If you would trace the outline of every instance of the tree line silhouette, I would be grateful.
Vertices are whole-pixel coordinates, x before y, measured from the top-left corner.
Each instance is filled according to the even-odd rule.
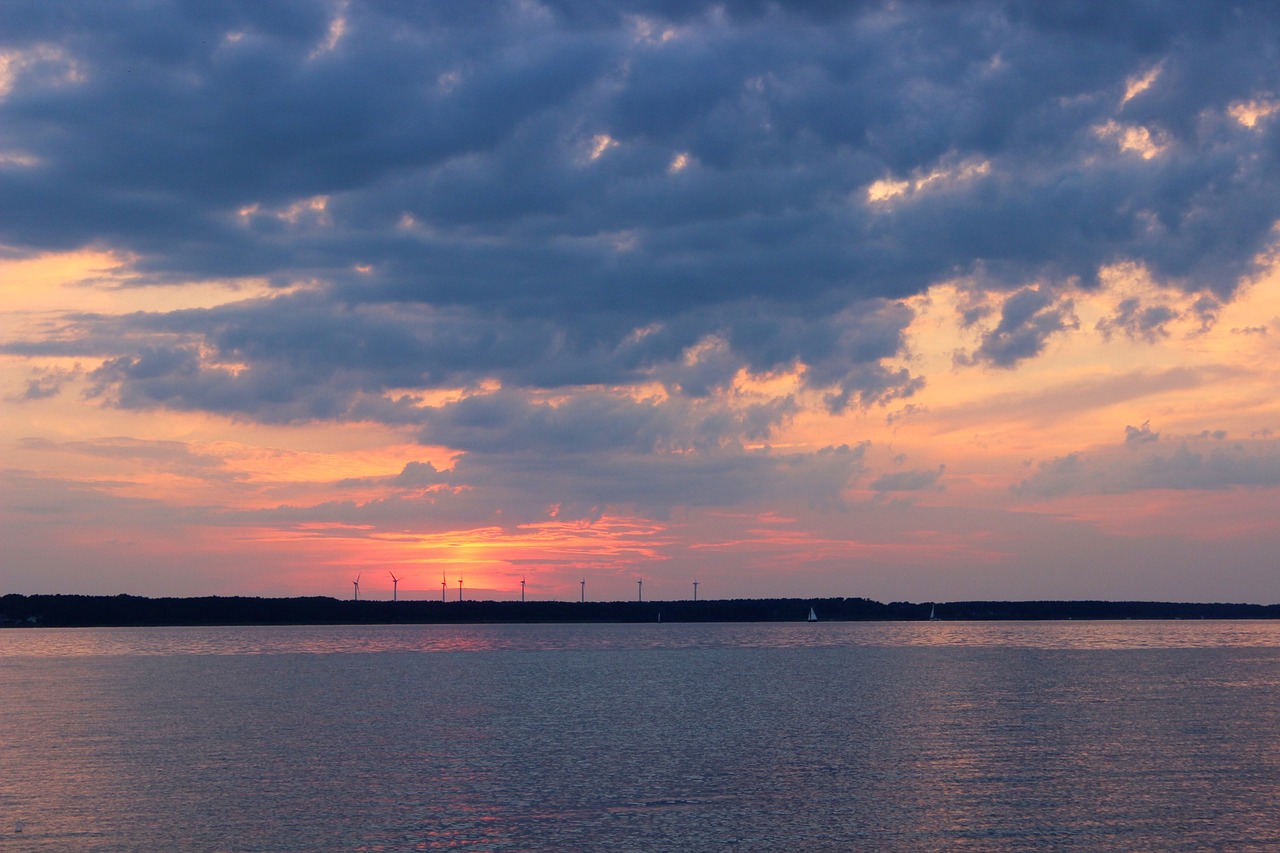
[[[569,601],[358,601],[319,597],[272,598],[238,597],[149,598],[122,594],[114,596],[8,594],[0,597],[0,627],[182,626],[396,624],[720,622],[774,622],[805,621],[811,607],[821,621],[922,621],[934,616],[944,621],[1017,620],[1225,619],[1280,619],[1280,604],[1072,601],[970,601],[937,603],[879,602],[864,598],[765,599],[573,602]]]

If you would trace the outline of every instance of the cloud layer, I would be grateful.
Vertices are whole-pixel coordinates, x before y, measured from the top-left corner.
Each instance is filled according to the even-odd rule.
[[[14,404],[53,405],[77,388],[100,410],[200,414],[255,425],[380,424],[425,448],[374,500],[326,500],[280,513],[423,518],[424,527],[599,517],[612,506],[663,518],[676,507],[735,507],[754,501],[840,507],[855,484],[876,495],[941,493],[956,469],[933,459],[888,472],[869,469],[862,435],[778,446],[796,422],[894,406],[902,413],[930,382],[911,337],[923,299],[942,284],[962,294],[956,320],[973,338],[952,354],[956,370],[1019,371],[1074,334],[1159,346],[1180,321],[1209,329],[1274,245],[1280,212],[1279,14],[1271,3],[816,2],[499,0],[431,4],[323,1],[170,3],[11,3],[0,4],[0,249],[8,258],[88,250],[110,253],[125,271],[111,285],[145,293],[217,282],[246,292],[218,303],[59,313],[0,340],[0,353],[31,362]],[[1249,459],[1229,450],[1171,452],[1144,424],[1127,441],[1155,453],[1105,485],[1249,483]],[[1106,291],[1108,270],[1126,269],[1170,297],[1120,295],[1100,319],[1081,320],[1080,301]],[[1079,484],[1081,457],[1064,453],[1024,481],[1023,494],[1067,494]],[[444,448],[454,461],[425,469],[426,448]],[[93,454],[141,448],[122,438]]]
[[[298,3],[283,7],[116,4],[103,8],[6,4],[0,242],[29,252],[104,244],[136,255],[138,268],[158,279],[254,276],[318,287],[301,305],[263,302],[204,317],[153,318],[157,333],[178,325],[211,341],[214,358],[271,358],[256,349],[316,335],[389,384],[456,384],[461,374],[500,373],[507,384],[543,387],[631,381],[635,371],[670,365],[709,336],[725,344],[721,364],[686,385],[695,392],[723,383],[733,367],[766,372],[802,363],[836,406],[908,392],[911,378],[879,367],[900,348],[903,320],[876,306],[956,275],[976,275],[985,288],[1096,281],[1101,266],[1123,260],[1143,265],[1157,279],[1229,295],[1268,241],[1279,211],[1274,120],[1268,114],[1249,127],[1231,113],[1271,92],[1278,17],[1266,3],[1152,9],[1136,3],[1079,15],[1033,3],[763,4],[487,3],[483,13],[358,3]],[[976,356],[1003,365],[1034,354],[1039,338],[1067,327],[1046,289],[1023,290],[1005,303],[1001,323]],[[174,376],[194,368],[187,358],[150,352],[120,366],[117,382],[136,377],[138,360]],[[1119,322],[1142,333],[1159,327],[1160,317],[1126,312]],[[282,341],[264,341],[286,312],[297,320]]]

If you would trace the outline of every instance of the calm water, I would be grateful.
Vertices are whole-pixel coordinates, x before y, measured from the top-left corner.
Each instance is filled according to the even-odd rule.
[[[1280,850],[1280,623],[1243,622],[975,623],[29,630],[0,631],[0,851],[287,851],[354,850],[582,851]]]

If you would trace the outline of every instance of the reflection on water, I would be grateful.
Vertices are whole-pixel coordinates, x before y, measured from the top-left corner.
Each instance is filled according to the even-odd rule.
[[[75,657],[109,655],[135,655],[426,652],[683,649],[706,648],[939,647],[986,647],[1064,649],[1280,648],[1280,620],[969,622],[690,623],[636,624],[296,626],[52,629],[12,629],[0,631],[0,656]]]
[[[578,850],[913,851],[1147,850],[1278,850],[1280,637],[1272,623],[1133,623],[530,626],[4,631],[0,673],[6,704],[0,727],[0,851]]]

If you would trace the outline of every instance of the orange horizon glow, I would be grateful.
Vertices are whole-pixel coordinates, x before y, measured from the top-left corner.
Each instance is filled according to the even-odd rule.
[[[1083,523],[1109,536],[1155,535],[1171,528],[1206,541],[1268,531],[1270,520],[1245,512],[1260,492],[1146,491],[1139,496],[1069,495],[1050,499],[1019,495],[1015,488],[1049,458],[1074,453],[1124,461],[1124,429],[1148,423],[1169,442],[1215,425],[1237,442],[1266,441],[1272,425],[1280,429],[1280,280],[1274,265],[1226,304],[1212,329],[1197,329],[1185,308],[1188,297],[1161,289],[1132,268],[1109,269],[1102,289],[1072,295],[1080,330],[1055,340],[1030,371],[963,365],[954,354],[974,348],[980,329],[959,326],[958,309],[968,296],[960,284],[945,283],[908,302],[915,313],[902,366],[928,378],[925,387],[909,399],[832,414],[802,385],[803,366],[767,375],[737,374],[725,403],[742,406],[791,395],[801,402],[797,414],[750,448],[757,453],[812,452],[828,446],[865,444],[861,474],[842,493],[858,520],[847,533],[806,507],[684,510],[674,518],[649,518],[621,507],[590,523],[532,519],[510,526],[459,527],[313,521],[266,526],[235,519],[257,513],[338,505],[361,509],[388,499],[465,492],[470,486],[438,484],[397,492],[390,486],[410,462],[429,463],[439,472],[452,472],[464,453],[415,443],[412,429],[365,423],[258,424],[208,413],[124,410],[87,395],[88,360],[0,355],[6,397],[15,400],[32,375],[66,373],[63,393],[11,406],[0,437],[12,472],[36,472],[74,492],[95,493],[191,517],[165,535],[141,522],[134,535],[137,553],[179,562],[185,545],[243,560],[244,569],[224,569],[219,589],[341,593],[348,574],[402,572],[431,592],[441,571],[477,594],[518,596],[522,576],[529,591],[575,599],[582,575],[592,576],[624,600],[636,576],[652,572],[653,589],[681,589],[685,575],[713,579],[731,566],[745,578],[767,578],[769,565],[830,566],[826,589],[840,584],[841,573],[911,566],[1003,565],[1017,560],[1017,548],[1000,533],[933,529],[921,523],[895,541],[876,539],[866,513],[991,509]],[[73,307],[119,312],[211,305],[264,296],[257,284],[213,284],[155,289],[130,287],[129,259],[106,252],[85,252],[0,262],[6,296],[16,297],[3,316],[11,334],[43,323],[53,330]],[[1134,295],[1182,310],[1165,343],[1101,338],[1095,330],[1118,297]],[[874,491],[876,478],[906,470],[940,472],[934,485],[910,492]],[[465,391],[397,390],[423,405],[439,405],[500,388],[492,383]],[[66,536],[66,544],[89,550],[116,539],[110,526],[88,525]],[[660,398],[661,384],[617,390],[639,400]],[[694,362],[724,343],[706,340],[687,355]],[[546,394],[550,406],[565,398]]]

